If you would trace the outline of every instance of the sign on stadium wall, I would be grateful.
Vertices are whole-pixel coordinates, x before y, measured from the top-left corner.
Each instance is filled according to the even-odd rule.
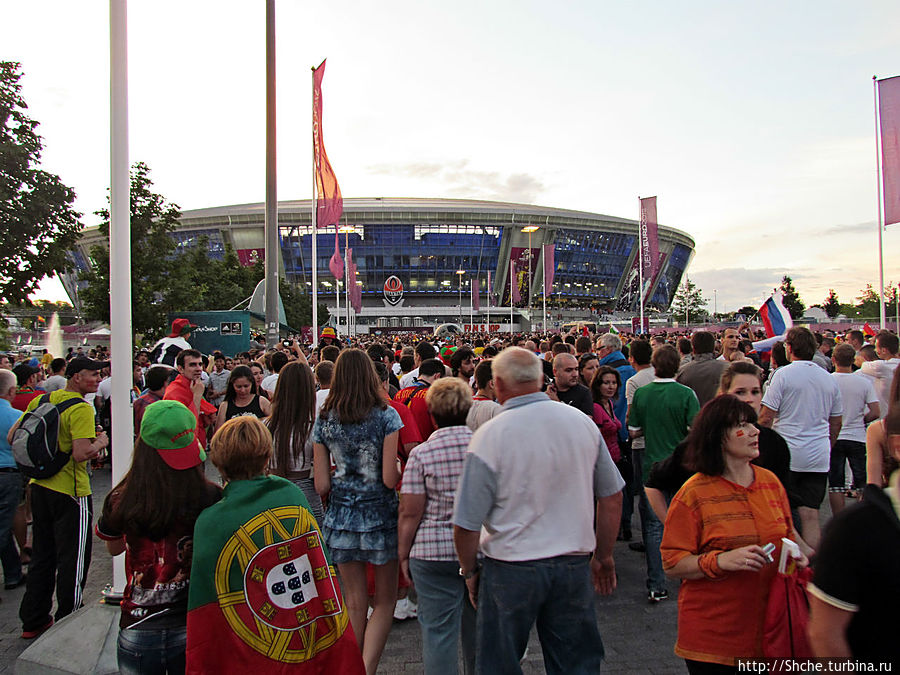
[[[242,266],[252,267],[258,262],[263,262],[265,258],[265,248],[249,248],[247,249],[237,249],[237,254],[239,261]]]
[[[463,324],[463,330],[466,332],[498,332],[500,329],[500,324]]]
[[[385,302],[392,307],[400,305],[402,303],[404,291],[403,285],[400,279],[396,275],[392,275],[386,279],[383,286],[383,291]]]

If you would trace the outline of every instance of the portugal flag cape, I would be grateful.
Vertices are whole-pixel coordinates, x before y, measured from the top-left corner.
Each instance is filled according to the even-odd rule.
[[[329,563],[323,539],[301,490],[283,477],[267,476],[227,484],[222,500],[199,515],[195,528],[187,623],[187,673],[266,673],[365,674],[364,667],[340,592],[334,567]]]

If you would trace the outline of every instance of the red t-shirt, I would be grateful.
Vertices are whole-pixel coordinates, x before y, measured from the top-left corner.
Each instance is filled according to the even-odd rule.
[[[14,398],[11,403],[12,407],[25,413],[27,407],[31,400],[40,396],[45,393],[26,386],[17,390],[16,396]]]

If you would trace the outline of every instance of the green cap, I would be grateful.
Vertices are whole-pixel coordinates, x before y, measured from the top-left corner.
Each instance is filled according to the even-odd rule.
[[[162,459],[173,469],[180,470],[194,468],[207,458],[196,437],[197,418],[184,404],[173,400],[162,400],[150,404],[145,410],[141,423],[140,436],[147,445],[156,449]]]

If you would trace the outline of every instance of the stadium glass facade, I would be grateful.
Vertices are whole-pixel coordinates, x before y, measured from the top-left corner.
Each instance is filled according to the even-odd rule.
[[[483,308],[488,302],[488,291],[492,291],[494,304],[508,304],[509,258],[525,254],[526,266],[529,248],[533,255],[532,275],[519,275],[523,306],[528,302],[528,279],[534,306],[540,305],[543,285],[542,244],[555,244],[555,275],[549,307],[613,307],[637,252],[638,221],[597,214],[527,205],[467,200],[385,199],[345,199],[339,239],[341,254],[349,244],[358,268],[357,282],[362,290],[364,313],[390,315],[402,308],[459,306],[461,282],[464,306],[469,307],[470,283],[477,283]],[[206,242],[209,257],[221,259],[227,244],[235,247],[242,262],[249,265],[264,255],[264,204],[250,204],[186,211],[173,235],[182,251]],[[279,227],[283,270],[286,280],[312,289],[312,236],[309,200],[279,203]],[[664,259],[648,303],[660,310],[667,310],[693,253],[694,241],[684,232],[661,225],[659,229],[659,247]],[[318,229],[316,260],[320,301],[334,303],[335,281],[327,265],[335,249],[335,227]],[[87,230],[72,258],[77,267],[83,267],[91,246],[99,241],[97,230]],[[403,301],[394,307],[385,300],[384,283],[395,275],[403,285]],[[492,288],[486,287],[490,271]],[[529,236],[522,228],[533,229]]]

